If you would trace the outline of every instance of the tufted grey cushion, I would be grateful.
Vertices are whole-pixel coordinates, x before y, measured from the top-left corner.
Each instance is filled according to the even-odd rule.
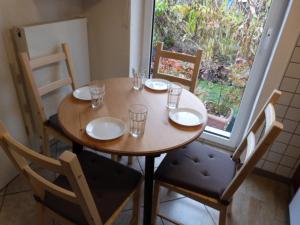
[[[219,198],[235,175],[236,169],[236,163],[231,159],[231,155],[208,146],[204,145],[197,141],[195,141],[184,148],[167,154],[167,155],[160,165],[155,174],[155,179],[181,187],[216,198]]]
[[[136,188],[142,177],[140,173],[130,168],[106,158],[88,151],[84,151],[78,155],[80,163],[95,202],[103,223],[105,223],[115,211],[123,202],[135,188]],[[44,200],[36,199],[55,212],[68,219],[78,225],[89,225],[79,205],[70,202],[48,192],[46,192]],[[65,176],[60,176],[53,182],[57,185],[70,190],[72,190]]]

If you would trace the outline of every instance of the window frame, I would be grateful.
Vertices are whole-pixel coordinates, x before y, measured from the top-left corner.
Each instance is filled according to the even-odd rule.
[[[249,79],[247,83],[236,119],[236,122],[233,127],[231,134],[230,135],[221,131],[219,135],[208,131],[215,129],[206,129],[201,136],[201,138],[224,146],[227,148],[233,149],[237,147],[244,135],[250,122],[254,116],[254,112],[257,107],[257,103],[261,97],[261,90],[270,69],[270,64],[274,57],[274,52],[278,46],[278,40],[282,34],[282,22],[288,11],[288,4],[294,1],[292,0],[283,0],[281,1],[273,0],[265,24],[264,30],[262,34],[260,43],[258,47],[254,62],[249,75]],[[146,0],[144,5],[145,9],[144,18],[144,31],[142,48],[143,46],[141,64],[142,68],[150,68],[151,58],[153,31],[155,0]],[[225,137],[229,135],[229,139]]]

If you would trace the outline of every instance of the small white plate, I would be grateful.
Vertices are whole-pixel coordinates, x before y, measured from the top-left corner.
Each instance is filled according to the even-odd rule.
[[[164,91],[168,89],[168,83],[170,83],[166,80],[162,79],[148,79],[147,81],[146,79],[145,86],[148,87],[150,89],[158,91]]]
[[[180,125],[187,126],[197,126],[203,123],[204,121],[204,119],[200,112],[197,111],[189,108],[179,108],[169,112],[169,118],[174,122]]]
[[[121,136],[125,133],[125,126],[124,122],[118,119],[110,117],[102,117],[94,120],[88,123],[86,127],[86,133],[91,137],[98,140],[110,140],[115,139]]]
[[[91,98],[90,91],[88,86],[84,86],[84,87],[79,88],[74,91],[73,94],[74,97],[80,100],[83,100],[87,101],[91,100]]]

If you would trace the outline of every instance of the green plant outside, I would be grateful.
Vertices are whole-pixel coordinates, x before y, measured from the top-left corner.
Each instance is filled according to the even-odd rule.
[[[209,101],[215,103],[219,110],[225,112],[228,107],[232,108],[236,116],[241,101],[244,89],[246,85],[263,29],[267,14],[271,4],[272,0],[253,0],[249,1],[227,0],[156,0],[155,9],[153,40],[153,49],[157,44],[157,42],[164,42],[165,49],[191,54],[195,53],[196,49],[203,49],[203,53],[198,87],[196,92],[203,101]],[[175,75],[173,71],[179,75],[188,74],[184,68],[181,72],[179,66],[172,70],[170,74]]]
[[[225,107],[231,107],[233,111],[233,115],[236,116],[238,112],[239,106],[239,105],[244,88],[233,86],[224,85],[219,83],[215,83],[205,80],[200,80],[198,83],[198,87],[202,91],[198,92],[198,96],[205,102],[212,102],[216,104],[217,105],[221,105]],[[222,93],[221,98],[219,94],[222,90]],[[228,99],[228,96],[233,97],[230,99]]]

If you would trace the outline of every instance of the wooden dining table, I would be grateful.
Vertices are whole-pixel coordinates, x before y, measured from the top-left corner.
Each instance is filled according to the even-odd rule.
[[[167,102],[167,92],[157,92],[147,88],[137,91],[132,89],[132,83],[130,78],[113,78],[100,81],[105,84],[106,93],[105,94],[103,105],[97,109],[92,109],[89,101],[78,100],[71,95],[66,96],[59,106],[58,115],[59,121],[64,131],[73,142],[73,151],[77,153],[83,150],[83,146],[85,146],[101,152],[112,154],[131,156],[145,156],[145,176],[144,199],[144,214],[143,225],[151,225],[154,165],[155,159],[163,153],[175,150],[193,141],[200,136],[204,129],[207,121],[207,112],[205,106],[199,98],[187,90],[183,89],[180,99],[179,108],[190,108],[196,110],[202,114],[204,121],[201,125],[192,127],[185,127],[172,122],[169,118],[169,111],[166,106]],[[88,123],[94,119],[107,116],[117,118],[123,121],[127,126],[127,130],[124,135],[114,140],[104,141],[99,141],[88,136],[85,130]],[[129,116],[128,110],[131,104],[144,104],[148,109],[148,113],[146,122],[144,135],[139,138],[132,137],[128,132]]]

